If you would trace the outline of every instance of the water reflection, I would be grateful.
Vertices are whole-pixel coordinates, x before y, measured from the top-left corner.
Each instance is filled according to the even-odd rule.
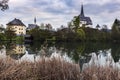
[[[23,55],[25,55],[26,49],[27,48],[23,45],[15,44],[16,45],[11,45],[7,50],[6,48],[6,53],[8,57],[9,55],[12,59],[19,60],[21,58],[22,58]]]
[[[54,42],[48,43],[44,43],[36,42],[38,43],[30,44],[9,44],[5,43],[0,45],[0,58],[10,57],[10,58],[15,60],[18,61],[22,60],[35,61],[42,57],[51,57],[60,55],[66,59],[68,61],[72,61],[80,64],[81,69],[86,67],[87,66],[91,64],[96,64],[102,66],[103,66],[109,62],[110,63],[119,63],[120,54],[120,46],[119,44],[105,43],[74,43],[66,43],[60,42],[56,43]]]
[[[92,66],[105,67],[112,67],[116,69],[120,69],[120,58],[118,62],[115,62],[111,54],[111,49],[109,49],[107,50],[101,51],[101,49],[98,53],[98,55],[95,53],[91,53],[91,57],[89,61],[87,63],[83,63],[82,67],[81,65],[83,71],[85,69]]]

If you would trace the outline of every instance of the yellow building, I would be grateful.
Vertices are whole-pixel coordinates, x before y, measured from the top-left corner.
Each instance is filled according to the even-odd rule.
[[[7,25],[7,29],[13,29],[11,30],[15,31],[16,35],[25,35],[26,33],[26,27],[21,20],[15,18],[15,19],[10,22],[7,24],[5,25]]]

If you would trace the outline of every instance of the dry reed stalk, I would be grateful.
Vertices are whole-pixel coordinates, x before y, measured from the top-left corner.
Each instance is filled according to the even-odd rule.
[[[73,63],[71,63],[67,62],[62,59],[58,58],[57,59],[55,58],[44,58],[40,59],[40,60],[33,63],[34,62],[29,62],[25,61],[21,62],[18,63],[12,60],[6,59],[7,60],[2,60],[1,58],[0,62],[0,80],[78,80],[80,79],[79,74],[80,74],[79,70],[79,66]]]

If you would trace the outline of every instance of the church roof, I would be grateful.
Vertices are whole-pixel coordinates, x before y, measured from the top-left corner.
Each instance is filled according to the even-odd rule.
[[[86,25],[92,25],[92,21],[90,17],[86,17],[84,14],[84,9],[82,4],[81,8],[81,12],[79,16],[81,22],[82,21],[86,21]]]
[[[30,30],[38,27],[38,25],[34,24],[28,24],[28,28],[26,29],[30,29]]]
[[[86,21],[86,25],[92,25],[92,21],[90,17],[84,17],[80,16],[80,21]]]
[[[8,23],[7,25],[16,25],[25,26],[21,20],[15,18],[15,19]]]

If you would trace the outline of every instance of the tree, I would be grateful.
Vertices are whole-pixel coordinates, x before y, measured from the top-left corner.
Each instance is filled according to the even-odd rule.
[[[8,40],[12,41],[16,36],[15,31],[14,31],[10,28],[9,28],[5,31],[5,35],[7,39]]]
[[[116,19],[115,20],[112,27],[112,39],[114,40],[118,40],[116,41],[120,40],[120,20]]]
[[[102,31],[107,32],[108,30],[108,29],[107,25],[103,25],[102,30]]]
[[[68,27],[69,29],[72,28],[72,22],[68,22]]]
[[[9,0],[0,0],[0,9],[3,11],[9,8],[8,3]]]
[[[99,29],[100,27],[99,23],[98,25],[97,23],[96,29]]]
[[[82,28],[78,28],[80,29],[77,29],[77,34],[79,38],[78,39],[80,38],[81,40],[85,40],[85,33],[83,29]]]
[[[80,20],[79,16],[75,16],[73,20],[73,23],[75,27],[75,32],[77,32],[77,28],[78,29],[80,24]]]
[[[0,33],[2,33],[6,30],[5,29],[3,25],[2,23],[0,26]]]

